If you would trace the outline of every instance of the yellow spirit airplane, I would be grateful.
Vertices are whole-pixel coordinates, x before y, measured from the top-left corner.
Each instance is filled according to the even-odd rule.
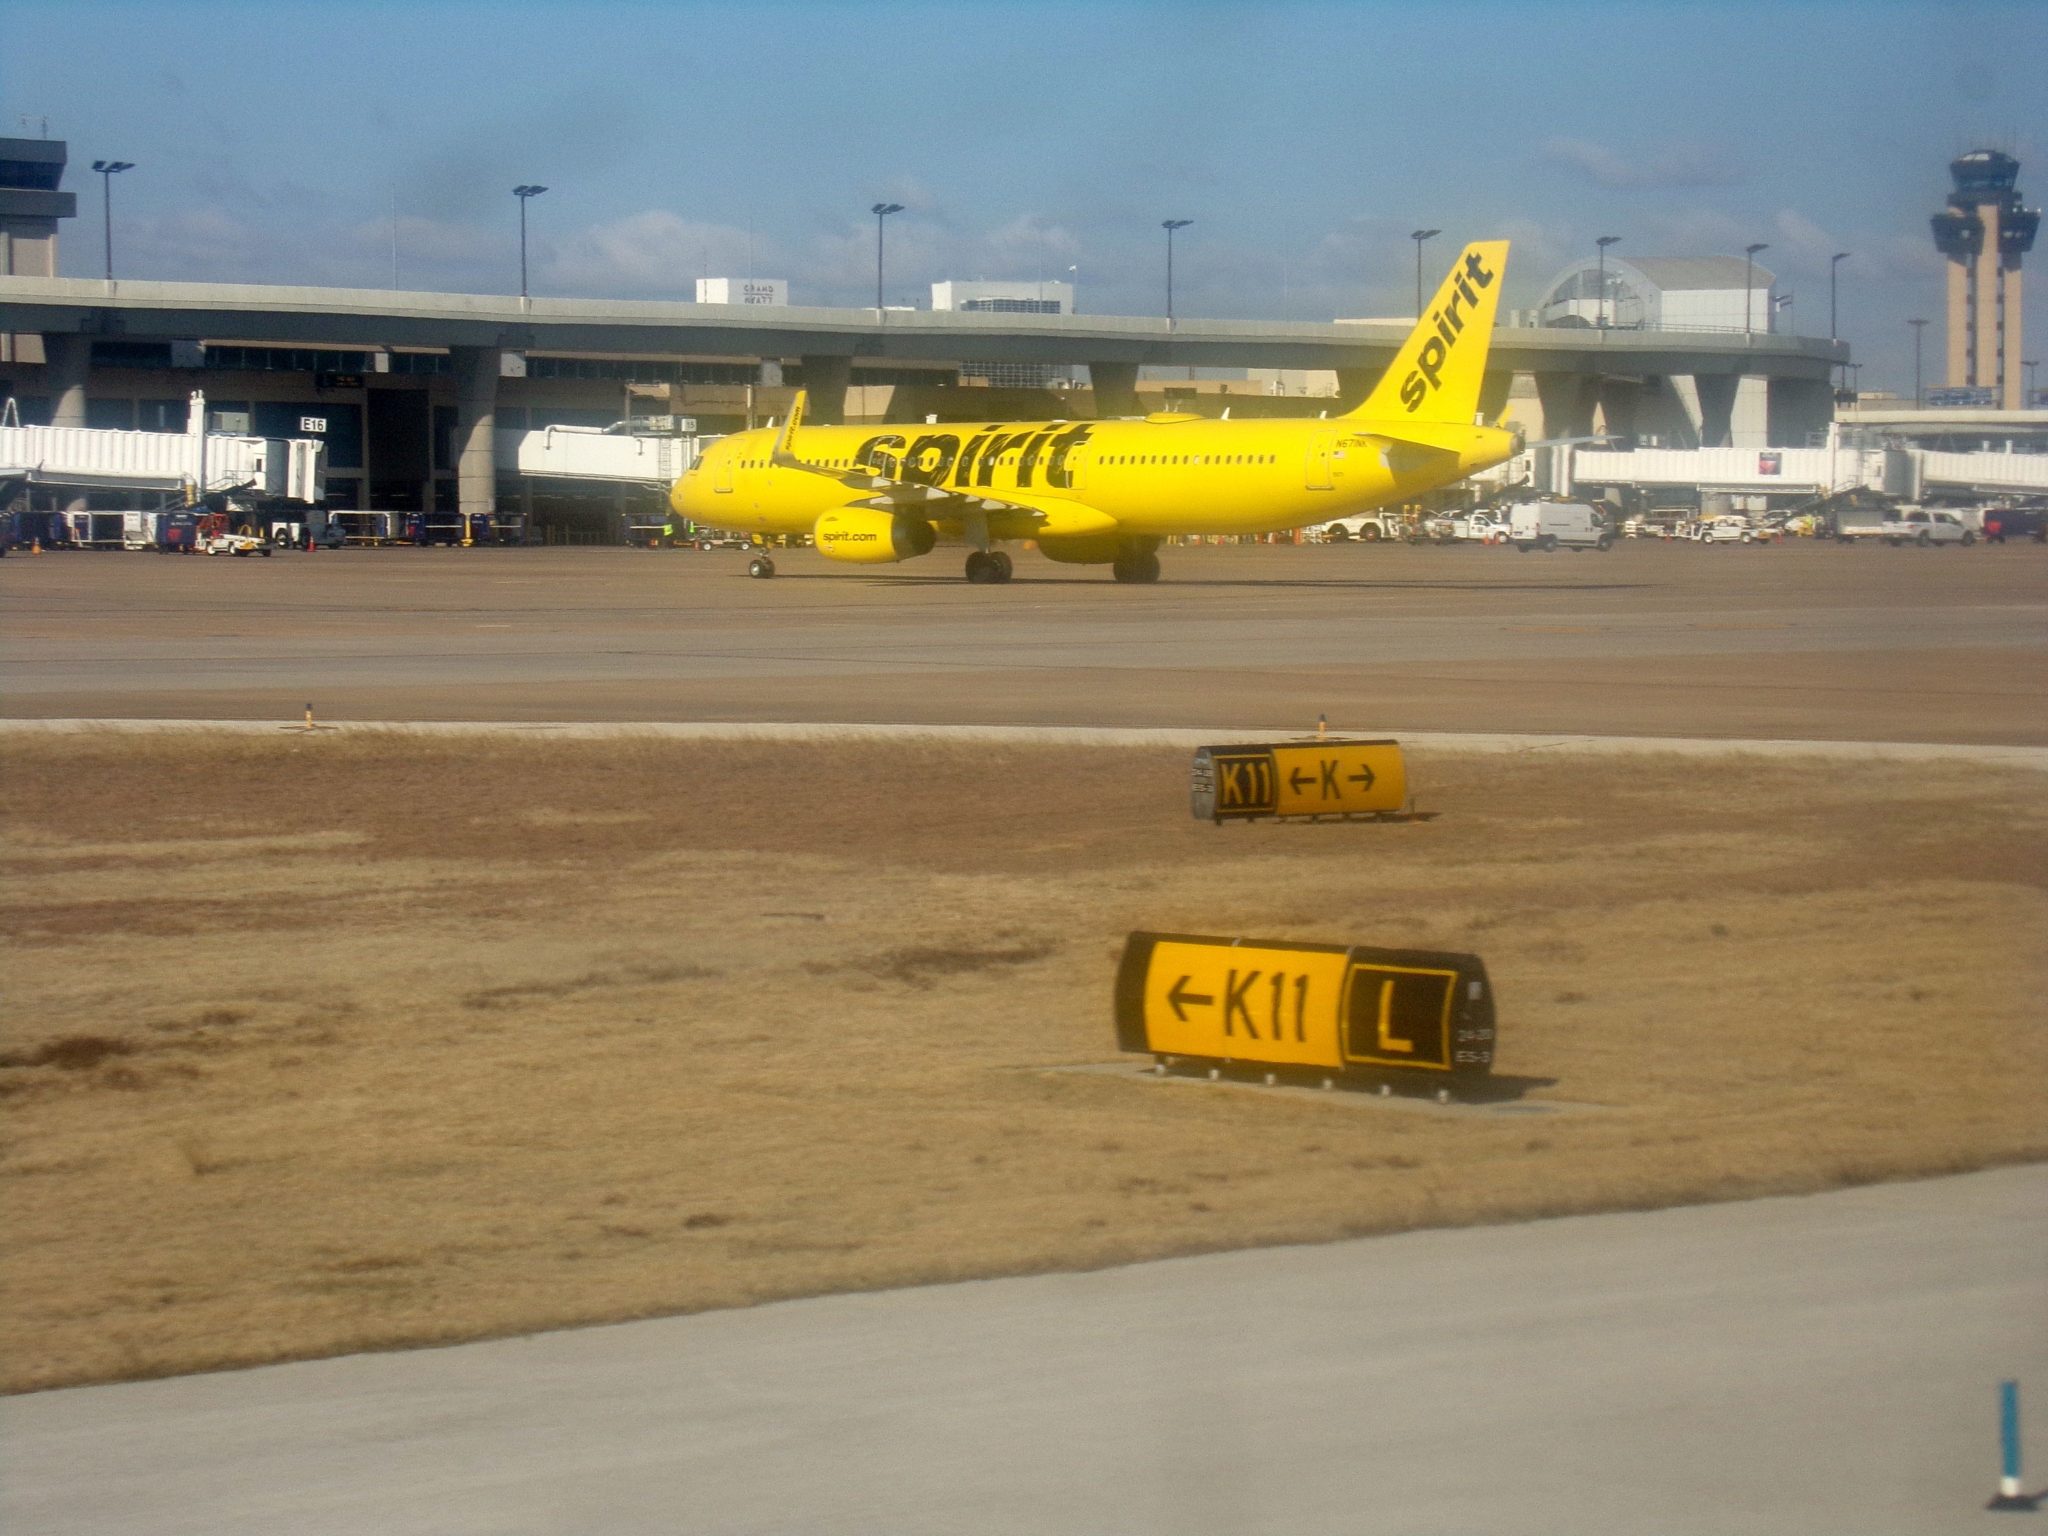
[[[731,435],[708,446],[670,491],[671,507],[694,523],[752,533],[812,536],[817,549],[830,559],[859,564],[890,563],[927,554],[940,543],[965,546],[969,582],[1008,582],[1013,563],[997,542],[1030,539],[1052,561],[1109,565],[1118,582],[1153,582],[1161,575],[1157,549],[1167,534],[1258,534],[1291,529],[1403,500],[1507,460],[1524,446],[1519,433],[1477,423],[1478,402],[1509,243],[1481,242],[1466,247],[1381,381],[1359,408],[1337,418],[1217,420],[1171,411],[1133,420],[950,424],[906,431],[807,425],[802,391],[782,424]],[[763,552],[749,566],[754,576],[773,576],[773,561]]]

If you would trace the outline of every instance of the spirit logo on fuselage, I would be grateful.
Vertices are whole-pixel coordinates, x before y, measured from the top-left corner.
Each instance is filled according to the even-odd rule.
[[[854,463],[884,477],[937,487],[994,486],[996,470],[1007,455],[1014,455],[1015,487],[1030,488],[1042,463],[1046,488],[1067,489],[1073,485],[1068,456],[1094,433],[1095,425],[1091,424],[1031,426],[1019,430],[1004,424],[976,430],[964,443],[959,433],[929,432],[909,441],[901,434],[881,434],[862,441],[854,456]]]
[[[1426,339],[1414,367],[1403,380],[1399,399],[1412,415],[1440,385],[1440,374],[1458,337],[1466,327],[1461,305],[1472,311],[1480,307],[1479,291],[1491,287],[1497,275],[1487,269],[1477,251],[1468,253],[1463,270],[1454,278],[1455,290],[1447,304],[1429,314],[1437,332]]]

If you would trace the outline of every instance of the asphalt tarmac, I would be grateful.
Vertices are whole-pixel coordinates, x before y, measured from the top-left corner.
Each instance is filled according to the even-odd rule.
[[[15,1397],[0,1404],[0,1525],[45,1536],[427,1533],[885,1532],[1434,1533],[1916,1533],[2033,1530],[2039,1518],[1983,1512],[1998,1479],[1997,1382],[2048,1380],[2048,1270],[2040,1262],[2048,1170],[2030,1167],[1824,1195],[1206,1256],[1105,1271],[838,1297],[451,1348]],[[2028,1444],[2036,1469],[2048,1458],[2036,1392]]]
[[[946,551],[900,567],[838,567],[810,550],[778,553],[781,576],[752,582],[739,551],[366,549],[252,559],[65,553],[0,561],[0,712],[16,717],[298,719],[307,703],[332,720],[795,721],[1269,729],[1310,727],[1323,714],[1333,729],[2048,744],[2048,549],[2034,544],[1925,550],[1794,542],[1757,548],[1625,541],[1609,554],[1378,546],[1168,548],[1162,584],[1135,588],[1025,552],[1008,587],[968,586]]]

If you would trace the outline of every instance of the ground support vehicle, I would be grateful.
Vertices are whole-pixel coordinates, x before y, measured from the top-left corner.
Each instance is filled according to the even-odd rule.
[[[2036,542],[2048,542],[2048,513],[2038,508],[2021,508],[2001,506],[1985,508],[1983,523],[1984,538],[1987,542],[2003,544],[2010,539],[2029,538]]]
[[[1881,524],[1881,534],[1887,544],[1896,547],[1908,542],[1923,547],[1951,544],[1967,546],[1975,543],[1975,534],[1952,513],[1903,508]]]
[[[1742,519],[1725,517],[1708,520],[1698,525],[1694,536],[1700,543],[1710,544],[1738,543],[1747,544],[1767,541],[1769,536]]]
[[[267,557],[272,553],[272,545],[268,540],[256,534],[251,526],[231,527],[226,512],[211,512],[199,519],[197,530],[197,548],[206,555],[212,556],[224,553],[240,557],[255,554]]]
[[[1408,537],[1412,529],[1412,520],[1401,514],[1389,512],[1372,512],[1334,520],[1321,526],[1318,533],[1324,542],[1373,542],[1390,541]]]
[[[1602,512],[1589,504],[1580,502],[1528,501],[1513,503],[1506,508],[1509,540],[1521,551],[1564,548],[1610,550],[1615,536]]]

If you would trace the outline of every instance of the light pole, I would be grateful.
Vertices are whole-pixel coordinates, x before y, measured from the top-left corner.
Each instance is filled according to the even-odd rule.
[[[1830,342],[1838,342],[1837,277],[1839,263],[1850,256],[1850,252],[1839,252],[1831,256],[1829,273],[1830,283]]]
[[[1922,371],[1922,338],[1924,329],[1929,322],[1923,318],[1913,318],[1906,322],[1914,331],[1914,397],[1916,410],[1923,408]]]
[[[105,245],[105,277],[110,283],[114,277],[111,236],[111,204],[110,191],[112,175],[133,168],[134,163],[116,160],[95,160],[91,169],[103,175],[103,218]]]
[[[1599,260],[1598,327],[1603,329],[1607,327],[1607,291],[1604,269],[1604,261],[1607,248],[1618,241],[1621,237],[1611,236],[1596,237]]]
[[[1411,232],[1410,238],[1415,242],[1416,260],[1416,306],[1418,321],[1424,308],[1423,287],[1423,243],[1442,232],[1437,229],[1419,229]]]
[[[2036,381],[2036,371],[2039,365],[2038,360],[2023,360],[2021,365],[2027,372],[2028,379],[2025,397],[2022,402],[2022,408],[2031,408],[2037,394]]]
[[[1174,234],[1176,230],[1189,226],[1194,221],[1187,219],[1170,219],[1162,221],[1161,226],[1166,233],[1166,317],[1169,329],[1174,325],[1173,274],[1173,260]]]
[[[884,269],[883,264],[885,219],[890,215],[903,211],[903,205],[879,201],[870,208],[877,220],[876,305],[879,320],[884,311]]]
[[[1745,336],[1751,334],[1753,328],[1752,323],[1753,273],[1755,255],[1769,248],[1766,243],[1752,243],[1745,247],[1746,255],[1745,300]]]
[[[523,184],[511,189],[519,202],[520,224],[520,296],[524,302],[528,296],[527,228],[527,203],[530,198],[546,191],[545,185]]]
[[[1078,264],[1071,264],[1068,269],[1071,279],[1071,286],[1073,290],[1073,295],[1070,313],[1078,314]]]

